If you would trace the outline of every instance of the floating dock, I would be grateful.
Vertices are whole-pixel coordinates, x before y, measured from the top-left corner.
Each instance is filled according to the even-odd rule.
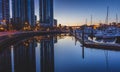
[[[80,34],[73,34],[75,37],[76,38],[86,47],[89,48],[95,48],[100,49],[111,50],[120,51],[120,44],[116,44],[104,43],[97,43],[87,39],[84,39],[84,42],[81,36],[78,35]]]

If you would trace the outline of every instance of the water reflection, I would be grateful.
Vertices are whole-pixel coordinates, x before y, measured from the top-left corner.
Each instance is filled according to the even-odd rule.
[[[18,44],[19,45],[14,46],[14,71],[17,72],[35,72],[36,71],[36,67],[34,66],[36,66],[35,61],[35,48],[37,45],[35,40],[33,39],[34,40],[30,39],[28,40],[27,40],[23,42]]]
[[[84,46],[82,46],[82,57],[84,60]]]
[[[14,50],[12,45],[11,47],[11,64],[12,72],[14,72]]]
[[[35,56],[36,54],[36,72],[40,72],[40,68],[41,70],[40,65],[40,43],[37,43],[36,52]]]
[[[0,53],[0,72],[120,72],[120,67],[119,69],[120,63],[120,52],[118,51],[114,51],[95,49],[87,48],[82,45],[78,40],[72,37],[63,35],[57,35],[51,36],[53,35],[48,35],[46,36],[36,36],[22,41],[12,45],[1,52]]]
[[[0,57],[0,72],[54,72],[54,43],[57,43],[57,36],[54,36],[54,37],[50,35],[46,36],[38,36],[31,38],[29,38],[29,39],[19,43],[20,42],[16,43],[16,45],[8,47],[7,49],[6,47],[6,50],[1,52]],[[61,36],[60,37],[61,39]]]
[[[41,72],[54,72],[54,43],[53,38],[51,35],[49,38],[41,39],[40,44],[41,42],[40,46],[41,44],[40,48],[41,46]]]
[[[11,52],[10,48],[7,48],[6,50],[1,53],[0,54],[0,72],[11,72],[12,71],[11,67],[12,69],[11,64]]]

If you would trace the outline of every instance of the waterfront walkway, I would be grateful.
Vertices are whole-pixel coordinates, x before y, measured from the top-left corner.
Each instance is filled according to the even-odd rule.
[[[54,33],[64,33],[64,31],[10,31],[12,32],[9,31],[7,32],[0,32],[0,39],[2,36],[6,36],[19,34],[27,34],[32,33],[32,35],[37,34],[35,33],[39,33],[44,34],[42,33],[46,34],[49,33],[47,34]]]
[[[0,47],[4,45],[4,44],[8,44],[14,42],[15,42],[15,40],[21,39],[27,37],[29,37],[37,35],[43,35],[52,34],[65,33],[62,31],[23,31],[19,32],[21,31],[17,32],[19,31],[16,31],[12,32],[0,32]]]

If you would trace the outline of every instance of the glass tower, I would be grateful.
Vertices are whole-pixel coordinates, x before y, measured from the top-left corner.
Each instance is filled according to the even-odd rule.
[[[0,0],[0,23],[2,20],[2,0]]]
[[[39,10],[40,14],[39,12],[40,16],[40,25],[44,27],[53,27],[53,0],[39,0],[39,7],[40,5],[39,9],[40,8]]]
[[[3,19],[7,24],[9,21],[10,15],[10,11],[9,0],[0,0],[0,23],[2,23]]]
[[[14,26],[19,29],[21,29],[24,25],[26,22],[31,26],[34,26],[35,25],[35,21],[34,17],[35,19],[34,15],[35,17],[34,12],[34,0],[12,0],[12,15]]]

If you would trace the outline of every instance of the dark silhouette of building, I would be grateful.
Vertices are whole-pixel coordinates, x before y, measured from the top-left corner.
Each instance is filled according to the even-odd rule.
[[[0,0],[0,20],[1,24],[8,24],[9,22],[10,15],[10,11],[9,0]]]
[[[34,10],[34,0],[12,0],[12,16],[14,24],[14,26],[16,29],[20,29],[25,25],[23,24],[27,23],[31,26],[34,26],[35,25],[35,21],[34,17],[35,19]]]
[[[43,27],[53,27],[53,18],[54,20],[53,15],[53,0],[39,0],[39,4],[40,8],[39,6],[40,10],[39,8],[40,12],[39,10],[40,18],[40,25]]]
[[[57,19],[54,19],[54,27],[57,27]]]
[[[2,0],[0,0],[0,20],[1,22],[3,18],[2,17]]]
[[[37,22],[37,15],[35,15],[35,20],[34,18],[35,21],[35,25]]]

